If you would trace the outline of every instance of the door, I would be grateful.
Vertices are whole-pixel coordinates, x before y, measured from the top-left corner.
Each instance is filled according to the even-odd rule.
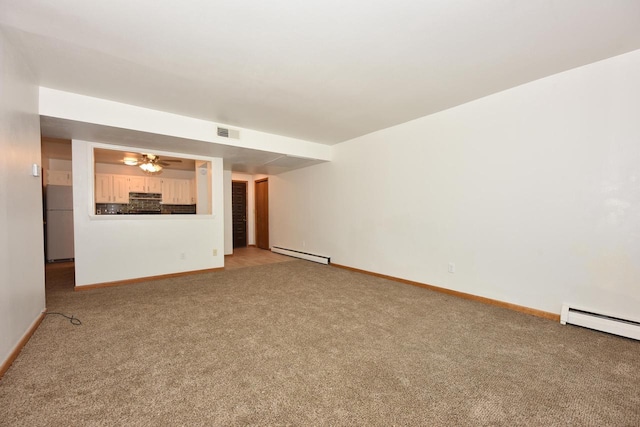
[[[268,186],[268,180],[266,178],[255,182],[255,194],[256,216],[256,244],[258,248],[270,250],[269,241],[269,231]]]
[[[232,211],[233,233],[233,248],[246,247],[247,245],[247,181],[232,181]]]

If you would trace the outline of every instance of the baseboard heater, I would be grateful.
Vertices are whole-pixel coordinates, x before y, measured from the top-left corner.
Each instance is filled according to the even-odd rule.
[[[640,322],[620,318],[586,309],[580,308],[563,303],[560,320],[561,324],[570,324],[584,327],[621,336],[638,340],[640,340]]]
[[[273,252],[294,257],[303,259],[323,264],[330,264],[330,257],[323,256],[295,250],[289,249],[273,246],[271,250]]]

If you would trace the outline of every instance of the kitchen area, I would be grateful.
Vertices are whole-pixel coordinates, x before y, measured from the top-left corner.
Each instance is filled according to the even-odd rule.
[[[179,158],[150,154],[127,152],[98,148],[94,148],[95,190],[95,215],[194,215],[207,212],[198,212],[198,201],[203,207],[208,204],[210,194],[207,187],[202,192],[203,183],[206,187],[210,170],[209,162],[198,162],[192,159]]]
[[[94,148],[93,153],[93,199],[89,213],[90,217],[107,219],[111,216],[140,215],[162,216],[211,214],[211,161],[118,150],[107,148]],[[74,216],[83,213],[74,211],[73,180],[71,153],[71,141],[43,138],[43,220],[45,239],[45,261],[49,263],[75,260],[74,235]]]
[[[172,191],[168,188],[175,187],[175,183],[170,180],[161,180],[160,188],[151,192],[129,191],[127,183],[130,177],[122,176],[96,176],[96,198],[95,211],[96,215],[149,215],[196,214],[196,208],[195,197],[190,194],[191,183],[187,181],[184,186],[187,196],[179,198],[167,195]],[[108,180],[123,180],[126,188],[121,196],[116,196],[118,192],[112,192],[109,196],[108,191],[99,188],[104,185],[109,185]]]

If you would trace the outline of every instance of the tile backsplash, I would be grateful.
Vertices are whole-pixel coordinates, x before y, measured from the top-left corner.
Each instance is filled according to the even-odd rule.
[[[128,204],[110,203],[96,203],[96,214],[101,215],[133,214],[143,212],[163,214],[196,214],[196,205],[177,205],[161,204],[161,194],[139,193],[130,193],[130,199]]]
[[[196,205],[172,205],[163,204],[161,207],[161,213],[182,214],[196,214]]]
[[[138,198],[130,197],[130,202],[128,206],[128,211],[161,211],[161,199],[157,198]]]
[[[112,215],[119,214],[128,213],[128,204],[103,203],[96,203],[96,215]]]
[[[130,204],[100,203],[96,204],[96,205],[96,214],[101,215],[129,214],[137,210],[155,210],[137,207],[132,209]],[[160,205],[159,213],[164,214],[196,214],[196,205]]]

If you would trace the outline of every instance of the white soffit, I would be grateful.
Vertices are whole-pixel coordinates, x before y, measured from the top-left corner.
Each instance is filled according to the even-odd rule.
[[[166,0],[107,1],[61,0],[0,0],[0,21],[8,38],[25,52],[43,86],[220,123],[330,145],[432,113],[533,80],[640,48],[640,0],[542,0],[375,1],[269,2],[255,0],[218,2]]]
[[[41,134],[49,138],[84,140],[119,146],[123,145],[141,150],[178,152],[182,154],[224,158],[224,169],[251,174],[277,174],[331,160],[331,146],[245,129],[234,129],[233,138],[219,136],[220,124],[179,115],[41,87],[39,91],[39,105]]]
[[[253,174],[276,174],[324,162],[320,159],[311,159],[284,167],[271,167],[268,162],[281,158],[284,154],[265,150],[259,150],[171,136],[127,129],[41,116],[41,131],[43,135],[67,141],[73,139],[96,142],[118,146],[128,146],[137,148],[141,150],[175,152],[183,153],[187,159],[191,155],[196,156],[219,157],[224,159],[224,169]],[[59,158],[70,159],[70,152],[68,157],[61,157],[52,152],[51,158]]]

